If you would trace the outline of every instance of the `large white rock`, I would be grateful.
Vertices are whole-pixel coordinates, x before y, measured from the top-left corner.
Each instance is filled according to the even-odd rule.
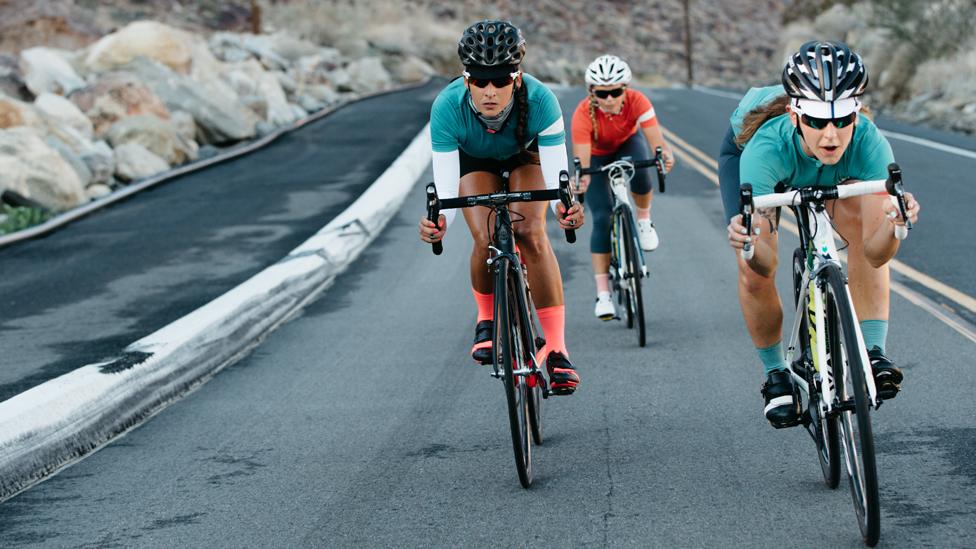
[[[165,171],[169,169],[169,165],[161,158],[150,151],[140,144],[135,142],[130,142],[115,148],[116,166],[116,174],[121,181],[133,181],[146,178]]]
[[[11,189],[42,204],[55,211],[64,211],[83,203],[87,200],[82,183],[73,169],[59,154],[46,144],[36,130],[25,127],[16,127],[9,129],[0,129],[0,190]]]
[[[350,79],[349,85],[353,91],[360,93],[367,93],[387,89],[392,86],[392,80],[390,75],[383,65],[381,60],[377,57],[368,57],[351,62],[346,68]]]
[[[139,81],[136,75],[123,72],[112,72],[100,76],[95,83],[70,95],[70,99],[86,116],[94,125],[94,135],[101,136],[114,123],[125,117],[146,114],[150,114],[165,119],[170,117],[169,111],[161,99],[146,85]]]
[[[25,84],[30,91],[36,96],[46,92],[66,95],[85,86],[85,82],[76,72],[65,58],[65,53],[51,48],[36,47],[22,51],[20,55],[20,62]]]
[[[276,76],[272,73],[267,71],[253,58],[240,63],[230,64],[226,67],[225,77],[239,96],[258,96],[264,99],[266,104],[266,110],[265,121],[277,126],[287,125],[294,122],[295,118],[289,105],[285,94]]]
[[[47,126],[43,119],[32,105],[19,100],[4,96],[0,96],[0,129],[18,127],[30,127],[42,134],[46,131]]]
[[[116,32],[105,36],[90,47],[84,62],[87,68],[95,72],[101,72],[114,69],[127,64],[138,56],[143,56],[165,65],[175,71],[185,74],[189,73],[193,59],[190,44],[192,37],[189,33],[154,21],[138,21],[128,25]]]
[[[45,92],[38,96],[34,102],[35,109],[47,117],[48,123],[70,127],[76,130],[82,136],[90,140],[93,136],[93,126],[91,121],[75,104],[61,96]]]
[[[173,72],[164,66],[144,58],[136,58],[125,68],[135,74],[159,96],[171,111],[182,110],[188,113],[193,117],[205,143],[216,144],[238,141],[254,136],[257,117],[241,103],[237,94],[226,84],[216,79],[201,82]]]
[[[94,143],[91,149],[80,153],[80,157],[92,174],[92,179],[89,185],[96,184],[109,184],[115,172],[115,159],[113,150],[106,142],[101,140]]]
[[[110,127],[106,134],[106,138],[111,145],[117,149],[127,143],[138,143],[171,165],[178,165],[193,160],[197,157],[198,148],[195,142],[191,140],[185,140],[177,131],[176,127],[169,120],[163,120],[151,115],[142,115],[125,118],[120,120]]]

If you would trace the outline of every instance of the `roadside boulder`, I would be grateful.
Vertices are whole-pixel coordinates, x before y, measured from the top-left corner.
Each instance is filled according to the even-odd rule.
[[[8,129],[0,129],[0,191],[10,189],[36,201],[55,211],[63,211],[82,204],[87,200],[82,183],[73,169],[59,154],[46,144],[36,130],[26,127],[16,127]]]
[[[234,91],[225,84],[213,81],[200,82],[174,72],[162,65],[145,58],[140,57],[133,60],[126,68],[144,82],[165,104],[169,110],[183,110],[193,117],[205,143],[218,144],[240,141],[254,136],[257,117],[243,105]]]
[[[85,86],[84,81],[65,58],[65,53],[51,48],[36,47],[24,50],[20,54],[20,65],[26,87],[36,96],[46,92],[54,93],[60,95],[66,95]]]
[[[90,120],[74,103],[59,95],[46,92],[38,96],[34,103],[35,108],[48,120],[49,124],[71,127],[86,139],[91,139],[93,135],[93,126]]]
[[[46,124],[31,104],[9,97],[0,96],[0,129],[19,127],[31,127],[43,134],[46,130]]]
[[[120,145],[115,149],[116,165],[116,174],[122,181],[134,181],[146,178],[168,170],[169,166],[166,161],[154,154],[139,143],[131,142]]]
[[[141,115],[152,115],[165,120],[171,115],[163,102],[148,86],[141,82],[134,74],[122,72],[112,72],[103,75],[92,85],[72,93],[69,98],[86,116],[93,124],[94,135],[102,136],[112,124],[125,117]]]
[[[102,72],[112,70],[130,63],[134,59],[141,56],[158,62],[179,73],[188,74],[191,68],[192,56],[189,46],[191,35],[184,31],[153,21],[136,21],[115,32],[105,36],[91,46],[84,61],[86,67],[93,72]]]
[[[264,120],[276,126],[291,124],[295,119],[288,104],[286,96],[277,78],[271,73],[265,70],[257,61],[251,59],[240,63],[231,64],[226,67],[225,77],[237,94],[242,97],[257,96],[263,98],[266,106]]]
[[[352,62],[346,67],[350,80],[349,86],[352,91],[359,93],[368,93],[387,89],[392,86],[392,78],[378,57],[367,57]]]
[[[140,115],[122,119],[111,126],[105,135],[108,142],[117,149],[122,145],[129,143],[138,143],[171,165],[178,165],[193,160],[197,157],[198,148],[195,142],[191,140],[185,140],[177,131],[175,127],[170,121],[161,119],[150,115]]]

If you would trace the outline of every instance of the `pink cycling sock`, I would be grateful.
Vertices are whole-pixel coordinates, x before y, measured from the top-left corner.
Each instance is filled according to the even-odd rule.
[[[650,219],[650,208],[644,208],[636,207],[637,217],[638,220]]]
[[[599,274],[594,276],[596,283],[597,293],[610,293],[609,280],[609,273],[605,273],[603,274]]]
[[[568,359],[569,355],[566,348],[564,331],[565,327],[565,309],[564,305],[560,305],[537,309],[537,313],[546,342],[545,346],[542,350],[542,355],[543,359],[547,356],[549,352],[556,351],[564,354]]]
[[[472,290],[477,305],[478,311],[477,322],[480,322],[484,320],[493,320],[494,307],[493,298],[493,294],[483,294],[473,289]]]

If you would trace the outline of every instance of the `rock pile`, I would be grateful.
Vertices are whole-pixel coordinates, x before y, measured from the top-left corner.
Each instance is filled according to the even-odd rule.
[[[202,148],[208,150],[257,137],[354,96],[392,87],[395,83],[422,79],[434,72],[428,65],[415,68],[392,67],[392,74],[379,58],[348,59],[336,48],[322,47],[281,32],[269,35],[217,32],[207,37],[153,21],[136,21],[84,47],[73,51],[37,46],[12,55],[0,55],[0,192],[9,189],[60,212],[106,194],[119,185],[150,176],[198,158]]]

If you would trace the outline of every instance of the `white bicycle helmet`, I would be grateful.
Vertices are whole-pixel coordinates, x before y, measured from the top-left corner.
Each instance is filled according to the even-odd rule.
[[[599,86],[608,85],[627,84],[631,81],[632,75],[631,71],[627,63],[618,57],[613,55],[604,55],[595,59],[588,67],[585,73],[585,82],[590,86]]]

